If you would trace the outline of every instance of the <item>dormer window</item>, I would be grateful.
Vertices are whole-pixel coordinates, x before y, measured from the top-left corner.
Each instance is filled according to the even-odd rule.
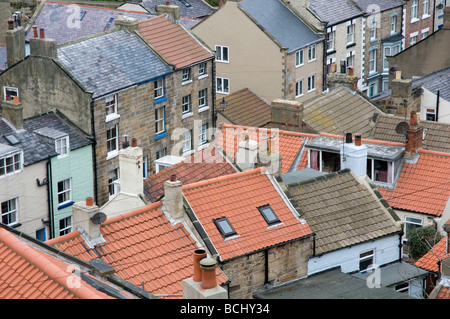
[[[69,151],[69,136],[65,136],[67,137],[60,138],[55,140],[55,146],[56,152],[60,155],[67,155]]]
[[[264,206],[258,207],[258,209],[261,214],[269,226],[280,223],[280,221],[277,216],[269,204]]]
[[[225,217],[224,217],[214,220],[214,223],[223,237],[226,238],[230,237],[231,236],[237,235],[236,231],[234,229],[227,218]]]

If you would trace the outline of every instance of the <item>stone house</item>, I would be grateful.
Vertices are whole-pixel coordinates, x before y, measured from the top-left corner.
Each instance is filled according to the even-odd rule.
[[[364,13],[362,24],[362,36],[363,34],[362,52],[363,66],[361,71],[362,85],[360,89],[364,93],[370,98],[389,88],[389,63],[387,57],[397,54],[403,49],[402,41],[404,37],[402,34],[403,10],[405,3],[400,0],[389,1],[381,0],[376,1],[368,0],[355,0],[354,2]]]
[[[216,51],[216,81],[215,86],[218,99],[244,88],[249,88],[266,101],[270,101],[280,98],[294,100],[305,100],[318,94],[323,91],[323,38],[318,34],[297,15],[279,0],[262,1],[256,0],[241,1],[228,1],[215,12],[191,29],[210,47]],[[283,20],[283,28],[279,28],[279,22]]]

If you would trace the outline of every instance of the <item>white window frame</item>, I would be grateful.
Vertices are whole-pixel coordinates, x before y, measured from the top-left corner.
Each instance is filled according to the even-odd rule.
[[[208,143],[208,134],[207,136],[208,130],[208,123],[204,123],[199,126],[199,133],[198,138],[199,136],[198,144],[199,142],[199,148],[204,145]]]
[[[316,60],[316,44],[314,44],[308,47],[308,62],[311,62]]]
[[[359,268],[361,268],[361,262],[368,261],[366,260],[371,260],[371,264],[369,264],[369,266],[374,264],[375,262],[375,249],[370,249],[365,251],[364,251],[359,254]],[[368,271],[374,268],[369,268],[369,267],[365,269],[360,269],[360,272],[364,273],[364,272]],[[364,256],[361,255],[365,254],[369,254],[367,253],[371,253],[371,254]]]
[[[297,98],[303,96],[303,79],[296,81],[295,84],[295,97]]]
[[[207,88],[203,88],[205,89],[200,90],[198,94],[199,96],[198,101],[199,105],[198,106],[199,110],[198,111],[200,112],[206,110],[204,109],[208,109],[208,97]]]
[[[425,110],[425,120],[430,121],[436,121],[436,109],[433,107],[426,107]],[[429,115],[433,117],[433,119],[431,119],[428,117]]]
[[[400,52],[401,50],[401,44],[395,44],[393,47],[392,56],[394,56]]]
[[[411,3],[411,23],[418,21],[418,0],[412,0]]]
[[[18,209],[18,199],[17,197],[5,201],[0,204],[0,210],[1,222],[7,225],[7,226],[11,226],[16,224],[19,222]],[[13,222],[5,223],[3,221],[6,215],[11,216],[15,217],[14,218],[8,217],[8,219]],[[4,211],[3,207],[6,206],[5,210]]]
[[[159,78],[154,81],[154,97],[155,101],[156,99],[164,97],[165,92],[164,91],[164,78]]]
[[[204,78],[208,76],[207,71],[207,63],[205,62],[203,62],[199,64],[199,79]]]
[[[374,18],[371,23],[370,30],[370,41],[375,41],[377,38],[377,20]]]
[[[23,171],[23,155],[22,151],[20,151],[10,155],[0,158],[0,178],[14,174]],[[10,170],[9,172],[7,171]]]
[[[429,34],[429,29],[431,28],[424,28],[426,29],[422,29],[421,32],[421,39],[425,39]]]
[[[355,37],[355,24],[352,20],[352,22],[349,21],[347,25],[347,45],[352,44],[356,41],[354,41]],[[350,40],[349,38],[350,36]]]
[[[105,99],[105,108],[106,118],[106,122],[110,121],[118,117],[117,110],[117,95],[115,94],[111,94],[113,95],[106,96]]]
[[[407,240],[407,233],[408,229],[407,225],[409,224],[412,225],[416,225],[416,226],[412,228],[423,227],[423,219],[418,217],[404,216],[404,232],[403,241],[406,242]]]
[[[182,70],[182,84],[187,84],[192,82],[191,72],[191,68],[187,68]]]
[[[120,169],[118,168],[114,169],[109,172],[108,187],[109,185],[109,198],[110,198],[120,192]]]
[[[302,49],[295,51],[295,63],[296,67],[300,67],[300,66],[304,65],[304,50]]]
[[[388,70],[389,68],[388,56],[391,56],[392,51],[392,47],[388,46],[384,46],[386,47],[383,47],[383,70]]]
[[[184,155],[193,151],[193,149],[192,130],[188,130],[183,133],[183,149],[182,147],[183,155]]]
[[[346,53],[347,57],[346,59],[347,71],[349,67],[354,67],[355,65],[355,57],[356,51],[351,51]]]
[[[216,78],[216,93],[227,94],[229,94],[230,88],[230,82],[229,78],[217,77]],[[224,84],[227,83],[227,85]],[[220,87],[219,85],[220,82]]]
[[[327,37],[326,44],[327,52],[334,51],[335,49],[335,27],[333,27],[327,29]]]
[[[192,113],[192,102],[191,95],[189,94],[187,95],[182,97],[182,114],[185,115],[191,113]]]
[[[376,67],[377,53],[377,49],[372,49],[374,50],[369,51],[369,72],[372,73],[377,71]]]
[[[410,36],[410,46],[411,46],[417,43],[418,32],[413,32],[415,33],[411,33]]]
[[[219,45],[215,45],[216,55],[216,61],[219,62],[225,63],[229,63],[229,47],[227,46]]]
[[[5,102],[7,100],[7,96],[12,96],[12,97],[16,96],[19,97],[19,92],[18,88],[14,87],[6,86],[3,87],[4,98]],[[16,95],[7,95],[6,91],[15,91]]]
[[[69,141],[69,136],[64,136],[66,137],[60,138],[55,140],[55,149],[56,151],[59,155],[59,157],[67,156],[69,152],[70,148]]]
[[[119,145],[119,129],[118,124],[115,124],[114,126],[109,129],[106,130],[107,140],[107,159],[109,159],[117,155],[118,155]],[[113,132],[114,129],[115,131],[115,136],[109,135],[111,136],[108,136],[109,132]]]
[[[317,75],[313,74],[309,76],[307,80],[307,87],[308,93],[316,90],[316,76]]]
[[[390,32],[391,34],[395,34],[396,32],[397,16],[398,15],[393,15],[391,16],[390,25]]]
[[[72,222],[72,216],[68,216],[70,217],[63,218],[59,220],[59,235],[61,236],[69,233],[72,232],[73,223]],[[61,222],[65,223],[63,228],[61,228]]]
[[[69,178],[58,182],[57,185],[57,199],[58,205],[62,205],[72,201],[72,180],[73,179]],[[59,188],[61,182],[64,188],[64,189],[60,191]],[[64,196],[64,200],[62,201],[60,201],[59,196],[62,195]]]
[[[429,0],[423,0],[423,12],[422,19],[424,19],[430,17],[429,10]]]
[[[158,134],[162,133],[166,131],[165,125],[165,106],[162,106],[155,109],[155,133]],[[159,125],[161,121],[162,125],[162,129],[158,131],[157,129],[158,127],[158,123]],[[161,114],[159,114],[162,110],[162,116],[158,116]]]

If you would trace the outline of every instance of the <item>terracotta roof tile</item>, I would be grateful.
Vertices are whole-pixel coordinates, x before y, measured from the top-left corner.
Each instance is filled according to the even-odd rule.
[[[404,164],[397,183],[395,189],[388,189],[379,187],[380,192],[383,196],[393,208],[408,210],[427,214],[440,217],[450,197],[450,185],[449,181],[450,171],[450,153],[439,153],[423,150],[421,150],[419,159],[416,164]]]
[[[191,207],[219,254],[222,261],[253,252],[263,248],[301,238],[312,234],[308,224],[295,216],[296,212],[292,212],[272,183],[270,175],[266,174],[264,168],[251,170],[183,186],[183,192]],[[226,216],[238,236],[224,239],[212,220]],[[269,204],[282,223],[269,227],[257,208]],[[215,200],[207,200],[214,196]]]
[[[287,173],[288,171],[294,163],[303,146],[305,138],[318,135],[303,133],[267,128],[260,128],[236,125],[224,124],[217,139],[217,145],[221,147],[230,158],[234,159],[237,151],[237,145],[242,139],[242,133],[246,130],[250,139],[260,142],[261,133],[265,133],[269,136],[275,138],[275,150],[278,150],[282,158],[282,174]]]
[[[415,262],[415,266],[419,267],[432,272],[437,273],[439,272],[438,261],[438,256],[440,260],[450,257],[450,254],[446,254],[446,237],[443,237],[434,247],[418,260]]]
[[[173,22],[165,15],[161,15],[153,18],[139,22],[139,30],[143,37],[172,64],[178,69],[182,68],[201,61],[213,58],[215,56],[210,52],[195,39],[193,35],[180,25]]]
[[[141,287],[143,281],[146,290],[155,295],[170,295],[178,298],[182,293],[182,279],[188,278],[192,276],[193,263],[192,252],[199,247],[182,224],[172,225],[160,209],[161,201],[129,212],[109,218],[101,225],[101,232],[106,242],[100,245],[102,255],[115,270],[115,274],[123,279]],[[68,240],[52,240],[51,244],[57,248],[86,261],[99,258],[94,254],[90,255],[85,249],[80,249],[85,242],[78,231],[77,234],[71,235]],[[228,279],[218,270],[218,283],[224,283]]]

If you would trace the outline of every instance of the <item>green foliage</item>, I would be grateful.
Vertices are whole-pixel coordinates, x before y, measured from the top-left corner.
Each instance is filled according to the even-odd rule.
[[[208,4],[214,7],[217,7],[219,4],[219,0],[205,0]]]
[[[432,248],[442,237],[437,231],[433,225],[422,227],[418,227],[407,231],[408,250],[409,255],[412,259],[416,260],[420,258]]]

